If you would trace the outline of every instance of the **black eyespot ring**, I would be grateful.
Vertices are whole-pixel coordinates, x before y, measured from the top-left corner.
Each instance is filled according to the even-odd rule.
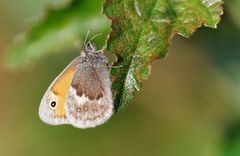
[[[50,105],[52,108],[56,107],[56,101],[52,101],[50,104]]]

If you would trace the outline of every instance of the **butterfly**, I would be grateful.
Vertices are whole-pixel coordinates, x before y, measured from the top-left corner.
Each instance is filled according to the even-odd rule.
[[[92,44],[91,41],[95,36],[93,36],[86,44],[86,38],[84,44],[85,45],[84,49],[79,56],[75,58],[51,84],[45,93],[41,101],[39,108],[39,116],[42,121],[48,124],[53,125],[71,124],[75,127],[80,128],[86,128],[95,127],[104,123],[113,115],[114,111],[114,106],[112,98],[111,85],[110,77],[107,66],[107,59],[104,54],[103,50],[97,50],[95,45]]]

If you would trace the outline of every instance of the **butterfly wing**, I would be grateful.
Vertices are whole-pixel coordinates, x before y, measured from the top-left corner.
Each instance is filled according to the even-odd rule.
[[[78,57],[72,61],[56,79],[54,80],[45,93],[41,101],[39,109],[39,116],[42,121],[48,124],[53,125],[67,124],[68,122],[68,118],[67,120],[65,105],[66,107],[66,99],[68,91],[70,85],[75,72],[80,61],[79,57]]]
[[[98,68],[90,65],[79,65],[73,78],[69,89],[66,106],[66,111],[69,121],[74,127],[81,128],[85,128],[94,127],[101,124],[105,122],[112,116],[114,109],[112,98],[111,87],[111,83],[106,65],[107,64],[98,64]]]

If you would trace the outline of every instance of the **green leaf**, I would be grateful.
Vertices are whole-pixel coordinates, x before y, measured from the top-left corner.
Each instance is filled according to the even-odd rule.
[[[104,4],[104,12],[111,21],[111,31],[107,43],[107,50],[117,55],[117,61],[113,64],[121,68],[114,68],[110,71],[114,78],[113,88],[115,99],[116,112],[122,111],[133,98],[134,92],[140,89],[144,80],[147,79],[150,73],[150,65],[154,60],[165,57],[169,49],[173,36],[179,34],[185,37],[189,37],[197,28],[203,25],[214,28],[216,28],[220,20],[220,15],[222,15],[223,11],[221,6],[223,2],[220,0],[106,0]]]
[[[33,63],[38,59],[45,55],[58,51],[62,51],[71,47],[74,47],[74,44],[80,40],[80,39],[85,37],[87,31],[91,29],[97,32],[102,31],[107,28],[109,24],[108,20],[101,15],[101,8],[102,0],[72,0],[67,5],[59,7],[53,7],[48,9],[44,17],[39,21],[33,25],[25,32],[21,35],[18,35],[16,39],[16,43],[8,50],[6,58],[6,62],[8,66],[13,67],[26,67]]]

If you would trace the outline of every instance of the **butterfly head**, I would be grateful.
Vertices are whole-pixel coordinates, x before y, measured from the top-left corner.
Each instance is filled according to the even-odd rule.
[[[84,48],[84,51],[88,53],[98,53],[103,51],[101,50],[97,50],[96,44],[94,43],[89,42],[89,43],[86,44]]]

